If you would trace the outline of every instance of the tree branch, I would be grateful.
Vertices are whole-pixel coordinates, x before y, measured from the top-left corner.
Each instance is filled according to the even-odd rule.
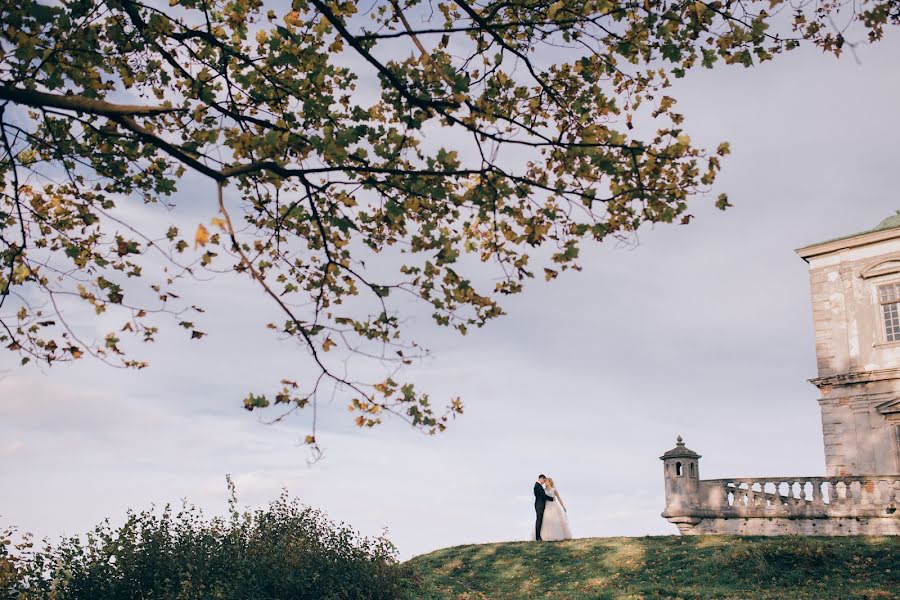
[[[172,107],[116,104],[100,100],[93,99],[78,95],[60,95],[25,89],[0,83],[0,99],[8,100],[12,102],[37,108],[46,107],[51,107],[85,113],[108,116],[135,115],[155,115],[179,112],[184,112],[185,109]]]

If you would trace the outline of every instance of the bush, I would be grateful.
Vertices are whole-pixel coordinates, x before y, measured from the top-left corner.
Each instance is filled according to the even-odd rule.
[[[21,543],[14,545],[12,541],[16,533],[11,527],[0,530],[0,600],[15,600],[19,598],[19,594],[22,588],[22,579],[24,575],[22,567],[22,558],[15,553],[27,552],[31,546],[29,537],[25,536]]]
[[[124,525],[114,529],[107,520],[85,536],[68,538],[18,560],[23,567],[21,600],[206,600],[210,599],[233,600],[394,600],[404,596],[410,586],[411,570],[397,562],[395,548],[385,537],[365,538],[346,525],[333,523],[322,512],[305,506],[283,494],[263,509],[238,513],[232,486],[230,516],[207,519],[200,510],[187,504],[176,514],[168,507],[161,511],[130,512]]]

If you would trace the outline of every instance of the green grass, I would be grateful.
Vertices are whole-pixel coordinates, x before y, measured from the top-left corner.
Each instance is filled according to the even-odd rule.
[[[638,538],[593,538],[550,543],[521,542],[463,546],[445,549],[411,559],[407,564],[420,575],[419,589],[413,597],[423,600],[500,600],[527,599],[575,600],[675,598],[686,599],[783,599],[787,600],[866,599],[900,599],[900,537],[861,537],[821,538],[799,537],[661,536]]]

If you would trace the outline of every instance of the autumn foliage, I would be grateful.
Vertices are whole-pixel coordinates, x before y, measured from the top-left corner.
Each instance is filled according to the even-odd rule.
[[[427,306],[435,323],[464,333],[504,314],[501,302],[535,276],[549,280],[578,265],[586,243],[628,237],[645,223],[689,223],[691,203],[701,199],[726,209],[729,199],[713,187],[729,144],[698,148],[669,88],[673,79],[720,63],[752,66],[807,42],[838,55],[852,43],[878,40],[900,15],[896,0],[863,0],[855,2],[697,1],[520,0],[499,2],[382,0],[364,6],[353,1],[301,0],[269,6],[257,0],[171,0],[170,6],[134,0],[21,0],[0,6],[0,344],[26,361],[50,364],[92,356],[118,366],[144,368],[139,344],[156,340],[165,325],[184,329],[194,341],[211,334],[197,325],[203,308],[178,294],[178,283],[228,271],[249,278],[282,317],[268,327],[296,342],[318,375],[302,381],[290,372],[274,392],[248,394],[245,408],[302,409],[315,402],[323,387],[339,390],[360,427],[375,426],[388,411],[429,432],[440,432],[463,407],[458,399],[436,404],[409,382],[406,368],[426,352],[408,335],[404,310],[408,298]],[[386,375],[362,380],[342,369],[349,356],[382,363]],[[141,217],[144,204],[171,207],[172,225],[157,230]],[[177,219],[178,209],[199,204],[208,214],[202,219]],[[201,197],[179,193],[189,175]],[[71,319],[92,310],[94,319]]]

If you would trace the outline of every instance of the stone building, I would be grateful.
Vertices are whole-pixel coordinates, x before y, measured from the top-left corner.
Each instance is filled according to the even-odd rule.
[[[801,248],[797,253],[809,263],[816,342],[818,377],[811,381],[821,392],[820,404],[822,416],[827,475],[900,474],[900,213],[890,217],[870,231]]]
[[[736,534],[796,534],[819,535],[878,534],[900,535],[900,382],[900,211],[868,231],[803,247],[796,252],[809,264],[818,374],[811,382],[819,388],[826,467],[825,476],[799,477],[733,478],[703,481],[699,477],[699,455],[686,447],[679,436],[677,446],[663,455],[666,501],[664,516],[685,534],[731,533]]]

